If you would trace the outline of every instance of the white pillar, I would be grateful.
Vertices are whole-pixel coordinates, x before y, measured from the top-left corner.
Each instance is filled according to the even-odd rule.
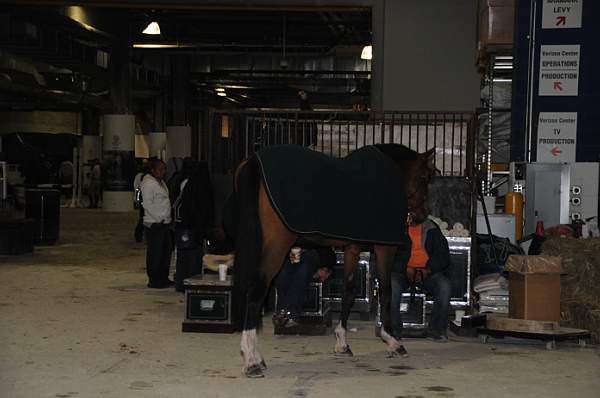
[[[121,114],[103,115],[103,167],[102,171],[104,184],[102,206],[105,211],[114,211],[121,212],[133,210],[133,179],[135,175],[135,115]]]
[[[149,153],[150,157],[159,157],[157,158],[167,161],[164,158],[167,145],[167,132],[150,132],[148,136],[149,136]]]

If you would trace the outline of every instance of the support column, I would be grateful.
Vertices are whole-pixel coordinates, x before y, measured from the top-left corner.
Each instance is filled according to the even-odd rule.
[[[191,156],[191,128],[188,124],[184,126],[167,126],[166,145],[167,159],[176,158],[183,158]]]
[[[385,12],[386,0],[373,0],[372,7],[372,50],[371,73],[371,109],[375,111],[383,111],[384,85],[384,55],[385,33]]]
[[[129,24],[125,21],[118,21],[119,40],[112,43],[112,50],[110,56],[110,75],[111,79],[110,92],[110,96],[112,103],[114,114],[126,114],[131,112],[131,80],[130,67],[131,49],[132,45],[129,32]]]
[[[103,200],[103,210],[120,212],[133,210],[133,181],[136,169],[134,149],[135,123],[135,116],[123,114],[111,114],[103,116],[103,152],[104,158],[102,171],[104,183]]]
[[[191,156],[192,152],[192,130],[190,126],[190,106],[189,102],[190,94],[190,60],[188,55],[174,56],[171,60],[171,90],[170,113],[169,124],[166,128],[167,135],[166,150],[166,159],[171,163],[171,158],[182,158]]]
[[[188,55],[180,56],[173,56],[171,64],[171,78],[172,84],[171,89],[172,93],[171,98],[171,116],[170,125],[180,125],[180,126],[189,124],[189,92],[190,86],[189,82],[190,78],[190,61]]]
[[[149,138],[149,153],[150,157],[156,157],[165,161],[166,161],[167,132],[150,132],[148,136]]]

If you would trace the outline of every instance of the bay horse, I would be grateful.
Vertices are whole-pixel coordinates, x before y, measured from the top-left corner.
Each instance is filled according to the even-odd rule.
[[[344,247],[344,273],[345,283],[340,320],[335,329],[335,354],[341,356],[353,356],[352,352],[346,340],[347,321],[355,296],[355,272],[358,263],[361,244],[373,244],[379,278],[382,307],[382,323],[381,338],[387,345],[388,356],[405,356],[406,352],[400,341],[392,336],[390,319],[391,271],[394,256],[398,246],[387,242],[353,240],[314,232],[304,233],[292,230],[282,218],[266,185],[260,158],[255,154],[240,163],[234,174],[234,190],[226,204],[224,218],[225,231],[235,240],[234,282],[233,293],[233,315],[238,327],[242,332],[240,348],[244,363],[243,372],[248,377],[262,377],[266,364],[258,349],[257,331],[262,321],[261,310],[270,285],[279,272],[286,256],[299,237],[317,245]],[[405,232],[408,212],[418,221],[424,220],[427,215],[426,197],[428,184],[435,170],[433,162],[435,147],[421,154],[399,144],[382,144],[374,146],[390,164],[392,178],[386,184],[396,184],[402,188],[407,213],[393,221]],[[337,205],[327,203],[327,198],[320,198],[326,205]],[[407,234],[403,233],[402,241],[408,239]],[[350,213],[347,218],[353,219]],[[312,192],[318,196],[319,192]]]

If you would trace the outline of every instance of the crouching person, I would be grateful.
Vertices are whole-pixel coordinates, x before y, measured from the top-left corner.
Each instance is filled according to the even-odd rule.
[[[398,339],[402,338],[402,317],[400,308],[402,293],[409,291],[412,284],[419,284],[425,292],[433,296],[434,304],[428,328],[428,338],[435,341],[442,342],[447,342],[447,325],[450,308],[451,284],[446,274],[449,270],[450,258],[448,244],[439,227],[432,221],[427,219],[418,224],[410,214],[407,218],[408,231],[410,242],[406,250],[398,250],[395,259],[391,279],[392,283],[391,320],[394,337]]]
[[[277,290],[277,307],[272,319],[274,326],[289,328],[299,325],[299,319],[306,294],[306,288],[312,280],[323,282],[328,278],[335,263],[335,252],[330,248],[322,247],[315,249],[302,249],[298,247],[294,247],[289,253],[275,282]]]

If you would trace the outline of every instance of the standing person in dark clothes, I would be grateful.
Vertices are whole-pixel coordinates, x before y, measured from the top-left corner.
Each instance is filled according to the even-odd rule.
[[[187,278],[201,273],[204,240],[213,223],[213,198],[212,187],[206,162],[198,163],[189,158],[184,160],[178,187],[174,187],[178,192],[173,205],[173,211],[175,226],[175,238],[177,250],[177,255],[175,279],[175,289],[180,292],[184,291],[183,281]]]
[[[154,158],[150,165],[150,173],[143,178],[141,185],[141,190],[143,199],[145,236],[147,241],[146,264],[149,281],[148,288],[165,288],[173,285],[172,281],[168,280],[173,243],[170,227],[171,221],[171,205],[169,197],[169,191],[164,181],[166,167],[163,161]]]
[[[89,208],[97,208],[99,203],[101,194],[102,186],[102,171],[101,164],[99,159],[94,159],[92,162],[92,166],[90,174],[90,181],[88,189],[88,194],[90,201]]]
[[[451,282],[445,274],[450,266],[450,255],[447,241],[438,226],[428,218],[420,223],[414,222],[412,214],[407,217],[408,232],[411,242],[408,250],[398,250],[395,259],[391,278],[392,284],[391,315],[392,329],[396,339],[400,339],[402,334],[402,320],[400,310],[401,297],[402,293],[408,291],[411,283],[421,283],[424,290],[433,295],[434,304],[428,329],[428,338],[441,342],[447,342],[447,325],[450,308]]]
[[[275,283],[277,290],[277,308],[273,318],[273,322],[275,326],[291,327],[298,325],[298,318],[301,312],[305,297],[305,292],[309,282],[315,278],[323,282],[328,278],[335,263],[335,253],[329,248],[322,248],[305,250],[295,247],[290,252],[284,263]]]
[[[304,90],[300,90],[298,93],[299,107],[301,111],[312,111],[312,107],[308,99],[308,95]]]
[[[301,135],[296,137],[297,144],[308,147],[316,145],[317,141],[317,127],[315,121],[309,121],[310,117],[309,115],[299,115],[299,128]],[[300,90],[298,93],[298,98],[300,111],[312,111],[313,109],[309,101],[308,94],[305,90]]]

